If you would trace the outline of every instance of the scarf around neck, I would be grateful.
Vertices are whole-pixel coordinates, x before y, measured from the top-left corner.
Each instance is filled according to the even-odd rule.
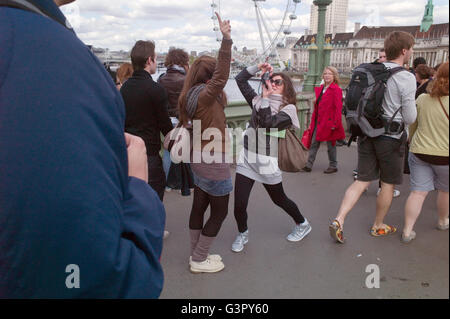
[[[282,95],[277,94],[273,94],[268,97],[272,116],[276,115],[281,111],[289,115],[291,119],[293,126],[299,129],[300,127],[297,110],[296,106],[292,104],[289,104],[285,106],[280,110],[284,103]],[[262,97],[258,95],[254,98],[253,103],[254,107],[257,112],[260,110],[262,102]]]

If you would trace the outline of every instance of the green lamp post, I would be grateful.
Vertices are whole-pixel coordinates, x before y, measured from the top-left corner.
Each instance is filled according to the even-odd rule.
[[[307,76],[306,80],[304,84],[303,91],[308,92],[314,92],[314,87],[319,85],[321,81],[321,74],[325,66],[329,65],[330,59],[331,46],[328,42],[325,48],[325,22],[327,6],[331,4],[333,0],[314,0],[313,4],[318,6],[318,13],[319,17],[318,22],[318,26],[317,39],[314,39],[308,49],[309,51],[309,63]]]
[[[420,32],[428,32],[428,31],[433,23],[433,12],[434,8],[433,1],[431,0],[429,0],[425,8],[425,11],[420,28]]]

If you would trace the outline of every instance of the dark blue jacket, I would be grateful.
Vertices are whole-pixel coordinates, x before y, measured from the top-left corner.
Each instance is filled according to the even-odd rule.
[[[111,78],[102,65],[76,35],[55,21],[36,14],[17,9],[0,7],[0,298],[158,298],[162,289],[163,274],[160,262],[165,216],[164,208],[156,193],[142,180],[128,177],[127,153],[124,137],[124,103]],[[66,280],[75,273],[66,273],[66,266],[75,264],[79,267],[80,288],[67,288]],[[51,0],[38,0],[58,14],[62,14]]]

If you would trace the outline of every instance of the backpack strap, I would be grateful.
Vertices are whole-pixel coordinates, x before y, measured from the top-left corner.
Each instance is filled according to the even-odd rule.
[[[399,67],[395,67],[395,68],[388,69],[389,73],[389,77],[386,79],[386,83],[388,79],[392,76],[399,72],[403,71],[407,71],[404,67],[400,66]]]
[[[394,113],[390,119],[390,120],[387,121],[385,125],[386,134],[399,134],[404,130],[405,126],[403,122],[399,129],[395,132],[390,133],[390,128],[394,119],[397,114],[402,108],[403,107],[399,107]],[[385,83],[387,83],[387,80],[394,75],[402,71],[407,71],[404,67],[400,66],[394,68],[388,69],[389,73],[389,76],[386,78]]]
[[[19,9],[38,14],[45,17],[53,20],[72,32],[74,31],[70,24],[63,14],[57,15],[50,12],[45,8],[31,0],[0,0],[0,7],[7,7]]]

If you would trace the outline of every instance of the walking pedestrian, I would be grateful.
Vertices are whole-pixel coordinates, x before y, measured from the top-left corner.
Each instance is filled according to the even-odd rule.
[[[231,37],[231,26],[229,20],[222,21],[220,17],[216,12],[223,38],[217,59],[207,56],[203,56],[194,61],[188,72],[179,101],[180,113],[180,122],[184,125],[188,125],[193,122],[201,124],[200,133],[202,138],[194,134],[192,171],[193,171],[195,187],[193,203],[190,215],[189,225],[191,245],[190,271],[194,273],[214,273],[222,270],[225,266],[220,255],[209,255],[210,248],[215,239],[228,212],[229,195],[233,188],[230,169],[230,165],[226,160],[226,145],[229,145],[229,138],[226,132],[226,119],[224,109],[227,103],[224,88],[229,78],[232,42]],[[204,224],[204,214],[210,205],[210,218]],[[201,139],[201,143],[197,143],[195,139]],[[199,129],[194,126],[194,133]]]
[[[164,88],[153,80],[151,74],[156,73],[157,64],[156,60],[155,45],[152,41],[137,41],[131,52],[131,58],[134,72],[132,76],[124,83],[120,91],[124,100],[126,113],[125,127],[125,131],[140,137],[144,140],[147,149],[149,177],[149,184],[158,194],[161,201],[163,201],[166,179],[162,164],[162,160],[159,154],[161,147],[161,139],[160,134],[166,135],[173,127],[169,117],[167,107],[168,101],[167,94]]]
[[[404,70],[392,75],[388,80],[382,103],[383,115],[383,121],[386,123],[392,119],[392,123],[388,124],[385,134],[373,138],[366,136],[358,137],[358,176],[356,181],[347,189],[336,218],[329,227],[331,237],[339,243],[344,243],[343,228],[346,216],[358,201],[361,195],[373,180],[381,179],[381,191],[377,199],[375,220],[370,230],[371,236],[383,236],[396,232],[396,227],[384,224],[384,219],[388,212],[393,199],[394,185],[402,184],[403,170],[403,161],[407,136],[404,130],[405,125],[413,123],[417,116],[414,96],[416,91],[415,78],[411,73]],[[388,61],[383,64],[388,68],[392,69],[400,67],[409,60],[413,52],[414,38],[408,32],[391,32],[386,39],[384,45]]]
[[[167,72],[163,74],[159,77],[157,82],[166,89],[168,96],[168,112],[174,128],[179,123],[178,116],[178,100],[183,88],[186,74],[189,69],[189,55],[183,49],[171,49],[167,55],[164,63],[167,68]],[[166,191],[170,191],[173,189],[177,189],[181,190],[182,194],[190,195],[190,185],[182,185],[182,170],[184,165],[188,174],[192,175],[189,163],[180,163],[176,164],[171,161],[169,150],[164,150],[163,161],[163,166],[166,176],[167,183],[166,187]]]
[[[282,183],[282,174],[278,165],[278,137],[261,134],[270,130],[279,132],[291,127],[300,128],[297,112],[296,101],[296,93],[290,78],[285,73],[273,73],[273,69],[269,64],[266,63],[244,69],[235,79],[240,90],[252,110],[249,126],[244,135],[244,147],[240,153],[236,171],[235,186],[235,198],[234,213],[239,233],[232,245],[232,251],[237,252],[242,251],[249,238],[247,222],[248,218],[247,208],[251,191],[255,181],[262,183],[272,201],[286,212],[295,221],[295,226],[291,233],[287,236],[287,240],[294,242],[301,240],[312,231],[310,224],[302,215],[297,206],[285,193]],[[257,95],[248,82],[259,71],[270,74],[270,78],[263,87],[262,97]]]
[[[437,72],[435,81],[433,82],[430,94],[424,93],[417,98],[417,110],[418,114],[416,122],[409,127],[411,143],[409,158],[411,191],[405,206],[405,223],[402,235],[402,242],[407,243],[416,238],[416,233],[413,229],[416,221],[421,212],[423,204],[429,192],[434,190],[438,190],[437,201],[438,218],[437,229],[442,230],[448,230],[449,226],[449,63],[447,62],[440,66]]]
[[[307,164],[302,170],[304,172],[311,172],[318,151],[320,146],[321,142],[327,142],[329,163],[329,167],[323,173],[328,174],[337,173],[337,156],[336,141],[345,139],[345,132],[342,123],[342,101],[343,99],[342,90],[339,86],[339,76],[336,68],[329,66],[324,69],[323,76],[324,84],[315,89],[316,97],[316,102],[309,129],[310,135],[305,146],[309,147],[309,156]]]
[[[376,60],[375,62],[378,63],[383,63],[387,61],[385,49],[383,47],[379,52],[379,56]],[[394,189],[394,192],[393,197],[396,198],[400,196],[401,194],[400,190],[396,189]],[[358,175],[358,172],[356,168],[354,171],[353,169],[353,174],[354,180],[356,180]],[[378,182],[379,186],[377,191],[377,195],[378,197],[381,191],[381,181]],[[369,191],[367,187],[365,191]],[[407,152],[407,150],[404,151]]]

